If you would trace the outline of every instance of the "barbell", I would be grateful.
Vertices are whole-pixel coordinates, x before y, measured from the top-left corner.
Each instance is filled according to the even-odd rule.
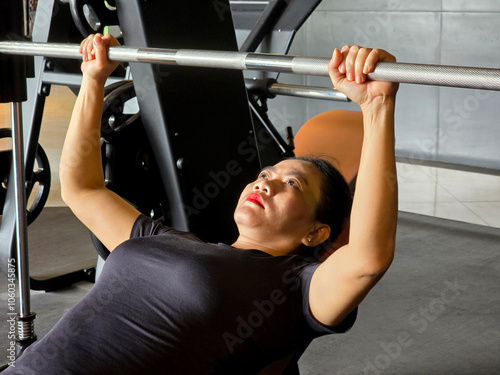
[[[240,70],[256,70],[317,76],[328,76],[328,64],[331,58],[271,54],[206,50],[170,49],[120,46],[109,48],[109,59],[118,62],[132,62]],[[441,65],[421,64],[394,62],[379,62],[373,71],[366,76],[371,80],[416,84],[492,90],[500,91],[500,69]],[[21,42],[4,41],[0,43],[0,53],[17,55],[40,56],[59,58],[82,59],[78,44]]]

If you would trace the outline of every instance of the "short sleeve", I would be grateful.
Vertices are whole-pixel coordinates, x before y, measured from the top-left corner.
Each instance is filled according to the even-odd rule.
[[[305,267],[301,274],[303,302],[303,314],[310,328],[319,336],[325,335],[327,334],[344,333],[350,330],[354,324],[357,316],[357,307],[338,325],[332,328],[325,326],[317,321],[311,314],[309,306],[309,293],[311,280],[315,271],[320,264],[316,263]]]
[[[130,238],[144,237],[164,234],[173,230],[173,229],[158,222],[150,218],[145,215],[141,214],[135,221],[131,231]]]

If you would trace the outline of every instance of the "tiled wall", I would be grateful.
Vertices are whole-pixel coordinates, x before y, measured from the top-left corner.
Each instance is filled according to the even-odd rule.
[[[375,0],[324,0],[301,28],[293,43],[290,54],[313,56],[330,56],[334,47],[340,47],[345,44],[357,44],[387,49],[403,62],[500,68],[500,0],[427,0],[417,1]],[[405,84],[400,87],[397,108],[397,155],[436,160],[500,169],[500,92],[425,86]],[[346,109],[359,110],[355,104],[281,97],[270,101],[270,115],[279,130],[284,132],[285,126],[292,126],[296,132],[301,124],[309,118],[321,112],[332,109]],[[331,86],[331,82],[326,78],[281,75],[279,82]]]

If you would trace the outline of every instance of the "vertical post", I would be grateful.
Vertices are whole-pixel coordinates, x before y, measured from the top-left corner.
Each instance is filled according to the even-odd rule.
[[[24,30],[24,36],[27,38],[29,38],[31,33],[30,30],[30,24],[29,15],[30,9],[29,0],[23,0],[23,14],[24,26],[23,24]]]
[[[17,263],[17,274],[19,285],[18,289],[20,297],[19,310],[20,316],[24,316],[30,313],[29,288],[29,283],[24,276],[29,272],[28,259],[26,252],[28,243],[27,238],[27,233],[23,228],[27,226],[26,211],[25,181],[24,160],[24,151],[22,121],[21,104],[18,102],[12,102],[11,107],[12,143],[14,184],[15,190],[16,222]]]
[[[17,329],[17,349],[18,355],[37,338],[34,333],[34,322],[35,314],[31,312],[30,303],[30,286],[28,256],[27,225],[26,196],[26,179],[22,114],[22,102],[27,100],[26,63],[26,58],[22,57],[7,56],[0,59],[0,65],[2,76],[0,91],[0,102],[11,102],[12,138],[12,165],[9,179],[14,188],[15,221],[16,263],[18,300]],[[0,0],[0,38],[14,40],[25,40],[29,35],[29,0]]]
[[[17,268],[18,291],[19,295],[17,327],[18,325],[17,339],[20,351],[27,344],[31,343],[35,339],[34,324],[35,314],[31,312],[30,297],[28,248],[26,198],[25,189],[26,184],[24,162],[24,147],[22,121],[22,111],[20,102],[12,102],[11,106],[13,165],[16,217]]]

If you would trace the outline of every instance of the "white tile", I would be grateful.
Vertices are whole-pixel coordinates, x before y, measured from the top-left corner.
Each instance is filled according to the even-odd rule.
[[[399,209],[403,211],[477,224],[500,227],[500,177],[475,173],[421,166],[403,163],[397,163],[399,190]]]
[[[449,203],[453,202],[457,203],[461,201],[455,197],[455,196],[441,186],[439,184],[436,189],[436,203]]]
[[[496,176],[483,174],[441,169],[438,172],[438,184],[456,198],[461,201],[466,202],[500,202],[500,176]]]
[[[399,202],[402,203],[456,203],[460,202],[455,197],[446,190],[439,186],[436,181],[423,181],[421,182],[399,183]]]
[[[443,202],[441,203],[436,203],[435,210],[435,216],[438,217],[453,220],[482,225],[487,225],[487,223],[483,220],[475,213],[463,204],[460,202]]]
[[[399,188],[399,199],[400,203],[426,203],[447,202],[458,202],[457,199],[446,190],[439,186],[436,177],[437,173],[436,168],[427,167],[403,163],[397,163],[398,180]]]
[[[500,202],[465,202],[464,205],[482,219],[487,225],[500,228]]]
[[[437,175],[436,168],[427,167],[409,163],[396,163],[398,178],[399,183],[412,182],[419,182],[426,181],[435,183],[437,179],[436,177]]]
[[[438,171],[438,169],[434,167],[422,166],[418,166],[418,167],[422,173],[423,173],[430,178],[436,181],[437,181]]]
[[[399,199],[400,203],[436,203],[436,190],[437,186],[436,183],[431,181],[427,182],[414,182],[406,183],[402,182],[398,183]]]
[[[405,202],[401,202],[400,200],[399,205],[399,210],[401,211],[413,213],[430,216],[435,216],[435,204],[433,203],[425,203]]]

